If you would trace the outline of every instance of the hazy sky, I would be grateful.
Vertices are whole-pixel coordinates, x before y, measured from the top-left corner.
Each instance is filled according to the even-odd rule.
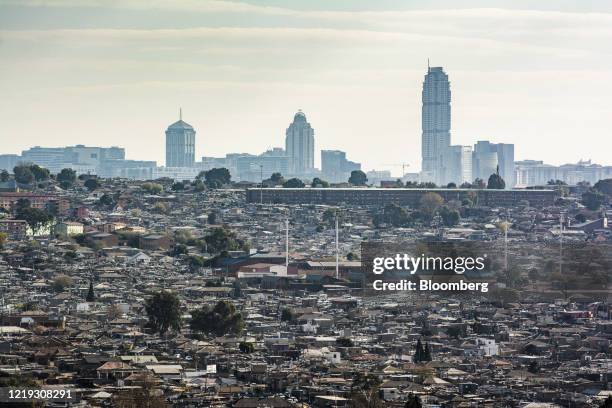
[[[185,120],[196,128],[196,156],[221,156],[228,152],[258,153],[275,146],[284,146],[284,132],[297,110],[302,109],[315,130],[316,162],[320,159],[319,149],[345,149],[350,159],[363,162],[367,169],[389,169],[398,174],[401,168],[392,166],[406,161],[414,171],[420,168],[421,85],[429,57],[433,66],[443,66],[452,81],[452,144],[470,144],[483,139],[516,144],[516,159],[537,158],[556,165],[588,158],[612,165],[612,2],[605,0],[548,1],[536,0],[430,0],[274,0],[270,1],[140,0],[0,0],[0,153],[18,153],[33,145],[52,146],[79,144],[126,147],[128,158],[164,161],[164,130],[177,119],[180,106]]]

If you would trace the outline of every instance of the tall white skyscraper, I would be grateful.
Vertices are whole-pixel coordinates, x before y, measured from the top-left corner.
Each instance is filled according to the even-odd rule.
[[[442,187],[452,182],[459,186],[463,183],[473,181],[472,173],[473,169],[472,158],[473,153],[471,146],[451,145],[444,150],[443,156],[442,171],[440,183]]]
[[[196,132],[192,126],[182,120],[182,111],[179,120],[168,127],[165,133],[166,135],[166,167],[193,167],[195,160],[195,136]]]
[[[445,150],[450,146],[451,108],[450,104],[451,100],[450,84],[447,76],[442,67],[428,67],[428,72],[424,79],[422,95],[422,175],[423,181],[432,181],[438,184],[442,183],[442,163]]]
[[[314,169],[314,130],[308,122],[304,113],[300,110],[295,114],[293,122],[289,126],[286,131],[285,149],[290,163],[289,165],[291,174],[296,175],[306,174]]]

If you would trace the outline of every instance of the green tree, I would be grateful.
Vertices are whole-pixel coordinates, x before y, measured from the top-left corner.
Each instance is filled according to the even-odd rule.
[[[50,177],[50,173],[47,169],[35,164],[31,164],[28,166],[34,177],[35,181],[39,182],[40,181],[45,181],[49,179]]]
[[[487,189],[505,189],[505,186],[506,188],[505,182],[499,173],[499,166],[497,166],[496,173],[490,175],[487,185]]]
[[[17,215],[25,209],[31,207],[31,201],[25,198],[19,198],[15,204],[14,211]]]
[[[176,182],[172,184],[171,189],[173,191],[182,191],[186,188],[185,187],[184,183],[180,182]]]
[[[177,331],[181,328],[180,305],[180,301],[177,295],[171,292],[162,290],[162,291],[156,293],[146,301],[145,308],[148,318],[148,326],[161,335],[165,334],[169,330]]]
[[[195,192],[201,192],[205,190],[205,185],[201,180],[197,179],[191,183],[192,186]]]
[[[606,179],[600,180],[592,187],[596,190],[608,196],[608,197],[612,197],[612,178],[608,178],[610,179]]]
[[[405,209],[394,203],[389,203],[383,208],[381,213],[374,214],[373,220],[374,224],[378,226],[382,224],[389,224],[395,227],[400,227],[404,226],[408,223],[410,219]]]
[[[0,232],[0,249],[2,249],[7,241],[8,237],[6,233],[2,232]]]
[[[76,176],[76,172],[72,169],[68,168],[64,168],[57,174],[56,178],[57,180],[60,184],[69,185],[69,187],[68,188],[72,186],[76,181],[77,177]]]
[[[487,185],[483,179],[477,178],[476,178],[472,184],[472,188],[477,189],[484,189],[488,186]]]
[[[365,186],[368,180],[366,175],[363,171],[359,170],[353,170],[348,180],[349,183],[356,186]]]
[[[451,337],[457,339],[463,334],[462,330],[460,326],[455,325],[453,326],[449,326],[446,331],[449,337]]]
[[[194,331],[216,336],[223,336],[227,334],[232,334],[237,335],[241,333],[244,327],[244,321],[241,313],[237,311],[234,305],[227,301],[221,300],[212,308],[206,305],[192,313],[191,328]]]
[[[211,225],[213,225],[217,223],[217,213],[213,211],[214,212],[209,213],[207,219],[207,223]]]
[[[84,182],[84,186],[91,192],[92,192],[98,188],[100,187],[100,185],[97,178],[95,178],[91,177],[93,178],[89,178]]]
[[[209,188],[213,189],[220,188],[225,185],[229,184],[231,181],[231,174],[227,168],[214,168],[208,171],[199,172],[201,173],[196,177],[200,179],[204,178],[206,184]]]
[[[412,393],[411,392],[408,396],[406,403],[404,404],[404,408],[423,408],[422,403],[420,398]]]
[[[424,348],[423,351],[423,355],[424,361],[432,361],[431,350],[429,343],[426,343]]]
[[[170,252],[170,255],[175,257],[188,254],[188,249],[186,245],[182,244],[175,244]]]
[[[298,178],[292,178],[288,180],[283,184],[284,189],[285,188],[301,188],[305,187],[305,184]]]
[[[28,165],[21,164],[14,167],[13,172],[16,182],[23,184],[28,184],[32,183],[35,179],[34,175]]]
[[[116,204],[114,199],[111,195],[107,194],[103,194],[100,198],[99,200],[99,204],[105,207],[112,207]]]
[[[583,223],[587,221],[587,219],[586,215],[582,213],[579,213],[575,215],[574,219],[579,223]]]
[[[452,182],[449,182],[446,187],[446,188],[453,189],[457,188],[457,187],[456,183]]]
[[[206,245],[207,252],[211,254],[218,254],[225,251],[244,250],[248,249],[248,246],[246,242],[236,236],[235,232],[232,231],[225,227],[214,228],[210,234],[204,237],[204,241]]]
[[[421,197],[420,202],[420,209],[423,214],[429,219],[431,219],[442,205],[444,202],[443,198],[439,194],[432,192],[428,192]]]
[[[189,257],[189,266],[191,270],[195,272],[206,265],[205,259],[203,257],[195,255],[193,255]]]
[[[311,185],[311,187],[316,188],[318,187],[323,188],[327,188],[329,187],[329,183],[328,182],[317,177],[316,177],[312,180]]]
[[[234,298],[241,298],[242,296],[242,288],[241,284],[239,280],[235,280],[232,285],[233,290],[233,294]]]
[[[284,182],[285,181],[281,173],[277,172],[276,172],[272,174],[269,180],[275,185],[282,185]]]
[[[442,206],[440,209],[439,213],[441,217],[443,222],[445,226],[451,227],[457,225],[459,221],[460,217],[459,211],[450,209],[446,206]]]
[[[420,363],[424,361],[425,361],[425,352],[422,343],[420,339],[418,339],[415,348],[415,353],[413,357],[413,361],[416,363]]]
[[[93,285],[93,283],[90,279],[88,292],[85,300],[88,302],[93,302],[95,299],[95,295]]]
[[[33,233],[37,233],[42,228],[48,225],[53,221],[53,217],[47,211],[36,208],[34,208],[27,206],[29,207],[24,207],[17,210],[15,215],[16,219],[25,220]]]
[[[155,195],[160,193],[163,191],[163,187],[161,184],[149,182],[148,182],[141,184],[141,189],[146,192],[150,194],[155,194]]]
[[[336,342],[337,346],[342,347],[352,347],[354,346],[353,342],[350,338],[344,337],[340,337],[336,339]]]
[[[558,179],[550,179],[547,183],[547,185],[566,185],[568,184],[563,181]]]
[[[291,309],[287,308],[283,308],[281,311],[281,321],[290,322],[294,320],[296,318],[295,317]]]
[[[5,182],[9,181],[10,177],[10,175],[8,171],[4,169],[0,172],[0,182]]]
[[[338,217],[338,221],[339,225],[342,225],[344,221],[344,213],[332,208],[328,208],[323,212],[322,217],[322,222],[327,225],[327,227],[331,228],[335,228],[336,216]]]
[[[61,274],[62,275],[57,275],[53,280],[51,285],[54,290],[58,292],[62,292],[73,284],[73,281],[71,277],[67,275]]]
[[[166,202],[158,201],[160,202],[156,202],[153,207],[153,212],[155,212],[161,214],[167,214],[169,210],[169,206]]]
[[[371,374],[362,374],[361,372],[357,372],[353,377],[353,381],[351,386],[350,397],[352,407],[367,408],[383,408],[384,404],[379,396],[380,380],[375,376]]]
[[[253,343],[249,342],[240,342],[239,345],[239,349],[242,354],[250,354],[254,352],[255,350]]]
[[[590,210],[593,211],[597,211],[606,201],[606,196],[597,190],[592,189],[582,194],[582,204]]]

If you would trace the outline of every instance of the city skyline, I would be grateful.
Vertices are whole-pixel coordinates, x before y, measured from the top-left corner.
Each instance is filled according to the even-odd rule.
[[[420,169],[421,108],[420,93],[427,58],[451,75],[453,88],[453,144],[470,145],[485,139],[516,145],[515,160],[536,159],[553,164],[573,163],[585,158],[607,165],[610,108],[607,100],[612,88],[608,79],[612,61],[607,52],[612,17],[603,1],[536,8],[536,2],[523,1],[514,6],[494,1],[495,9],[482,9],[483,1],[421,3],[404,7],[388,1],[367,10],[358,4],[326,6],[321,2],[294,2],[289,6],[264,7],[261,2],[157,2],[147,10],[132,2],[117,4],[102,1],[86,7],[74,0],[58,3],[5,1],[0,1],[0,54],[6,62],[0,69],[0,82],[6,94],[0,105],[0,133],[3,143],[2,153],[19,153],[33,146],[120,145],[132,159],[164,161],[164,129],[174,121],[179,105],[198,132],[195,157],[220,156],[233,151],[257,153],[282,145],[287,119],[301,107],[316,130],[316,151],[341,149],[367,169],[400,170],[389,164],[410,163],[409,172]],[[320,155],[314,154],[315,166],[320,167]]]

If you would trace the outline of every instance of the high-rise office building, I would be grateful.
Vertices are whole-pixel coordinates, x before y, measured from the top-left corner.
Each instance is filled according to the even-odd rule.
[[[196,132],[192,126],[182,120],[182,112],[178,121],[169,126],[165,133],[166,135],[166,167],[193,167],[195,162],[195,136]]]
[[[52,173],[58,173],[62,169],[64,164],[68,161],[66,157],[66,148],[62,147],[54,148],[36,146],[22,152],[22,161],[28,163],[33,163],[38,165],[47,169]]]
[[[422,174],[423,181],[432,181],[436,183],[441,183],[441,174],[442,162],[445,149],[450,145],[451,111],[451,97],[450,84],[447,76],[442,67],[428,67],[428,72],[424,79],[422,95]]]
[[[337,183],[340,182],[347,182],[352,171],[361,169],[361,164],[347,160],[345,152],[338,150],[321,150],[321,169],[322,175],[326,181]]]
[[[473,162],[473,174],[474,178],[481,178],[486,182],[491,174],[495,173],[499,167],[500,176],[504,179],[507,188],[513,188],[516,183],[514,156],[514,144],[492,143],[488,141],[479,141],[474,145]]]
[[[236,178],[242,181],[247,181],[258,182],[264,179],[270,178],[273,173],[280,173],[285,176],[288,172],[289,160],[284,149],[280,148],[273,148],[257,156],[245,156],[236,159],[237,174]]]
[[[449,183],[454,183],[458,186],[465,182],[472,182],[473,179],[472,174],[473,168],[472,159],[473,154],[471,146],[451,145],[444,150],[442,165],[441,184],[443,186]]]
[[[0,154],[0,170],[6,170],[10,172],[12,172],[14,167],[22,160],[21,156],[14,154]]]
[[[103,177],[117,177],[121,176],[120,170],[125,167],[133,167],[139,165],[156,166],[155,162],[149,162],[131,163],[131,161],[125,159],[125,149],[118,147],[96,147],[80,145],[75,146],[57,147],[44,147],[36,146],[22,152],[20,162],[33,163],[48,169],[52,173],[58,173],[64,168],[70,168],[74,170],[79,174],[96,174]]]
[[[307,121],[305,114],[300,110],[295,114],[293,122],[289,126],[286,131],[285,147],[286,153],[289,158],[290,166],[289,172],[293,175],[302,175],[311,172],[314,168],[314,130],[311,125]]]

